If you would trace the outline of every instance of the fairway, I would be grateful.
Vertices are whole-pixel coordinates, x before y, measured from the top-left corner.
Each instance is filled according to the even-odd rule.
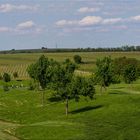
[[[68,117],[65,116],[64,109],[64,102],[52,102],[48,100],[52,91],[46,91],[45,102],[45,106],[43,107],[40,106],[41,97],[40,95],[40,91],[30,91],[25,88],[12,89],[6,93],[1,90],[0,93],[0,128],[1,140],[16,140],[20,139],[39,140],[77,140],[75,139],[82,140],[125,140],[123,139],[132,140],[140,140],[140,118],[139,120],[140,112],[140,93],[139,89],[140,81],[138,80],[131,87],[126,84],[121,84],[111,85],[105,93],[100,94],[98,86],[96,87],[97,93],[95,99],[91,101],[87,101],[83,98],[78,104],[78,102],[70,101],[70,108]],[[26,87],[27,83],[25,80],[24,84]]]
[[[98,59],[100,59],[106,56],[110,56],[113,58],[123,57],[125,56],[129,58],[135,58],[139,60],[140,60],[140,52],[72,52],[70,53],[44,53],[44,55],[51,59],[51,58],[60,62],[63,62],[66,58],[70,58],[68,59],[73,60],[73,56],[77,54],[81,56],[82,58],[83,63],[79,65],[79,70],[82,71],[94,72],[96,68],[95,66],[97,58]],[[27,54],[1,54],[0,57],[0,73],[2,74],[5,72],[7,72],[11,74],[11,76],[12,76],[14,72],[18,72],[19,78],[22,79],[27,79],[28,77],[27,71],[26,71],[29,64],[33,63],[43,54],[37,53],[29,53]]]

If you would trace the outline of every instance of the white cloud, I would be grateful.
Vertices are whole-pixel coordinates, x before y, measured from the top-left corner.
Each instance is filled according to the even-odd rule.
[[[30,34],[39,34],[47,30],[44,29],[47,27],[39,25],[38,25],[34,23],[34,22],[30,20],[30,21],[23,22],[18,24],[14,27],[1,26],[0,29],[0,33],[9,33],[21,35]]]
[[[59,20],[61,21],[57,21],[56,24],[56,25],[60,27],[66,26],[70,25],[68,26],[73,25],[75,25],[79,22],[76,20]]]
[[[73,26],[86,26],[101,25],[111,25],[124,22],[128,22],[130,18],[126,19],[128,18],[103,18],[99,16],[87,16],[79,20],[67,20],[63,19],[65,20],[60,20],[56,22],[56,24],[58,27]],[[134,19],[136,20],[137,18],[137,21],[140,17],[136,16],[138,17]]]
[[[103,20],[103,24],[113,24],[123,21],[123,19],[121,18],[108,18],[110,19],[105,19]]]
[[[97,16],[88,16],[86,17],[85,17],[81,20],[79,21],[79,25],[83,26],[87,26],[94,25],[100,23],[101,23],[102,19],[101,17]]]
[[[0,27],[0,32],[10,32],[12,29],[8,27]]]
[[[132,17],[129,19],[135,21],[140,21],[140,15]]]
[[[30,6],[28,5],[15,5],[7,3],[5,4],[1,4],[0,7],[0,11],[1,13],[5,13],[19,10],[25,11],[29,10],[30,11],[36,11],[39,7],[39,5]]]
[[[78,12],[81,13],[85,13],[96,12],[100,10],[99,8],[92,8],[86,7],[82,7],[78,9]]]
[[[31,20],[29,21],[23,22],[17,25],[17,28],[20,29],[26,29],[33,28],[36,24],[32,21]]]
[[[75,26],[73,25],[78,26],[88,26],[97,24],[101,22],[102,20],[102,18],[97,16],[87,16],[82,19],[80,20],[61,20],[56,22],[56,24],[58,27],[71,26]]]

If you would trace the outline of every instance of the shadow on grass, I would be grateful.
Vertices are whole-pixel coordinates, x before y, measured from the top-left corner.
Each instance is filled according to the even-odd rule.
[[[121,95],[128,94],[127,92],[118,90],[112,90],[114,91],[109,91],[109,94],[121,94],[119,95],[123,94]]]
[[[104,106],[102,105],[99,105],[95,106],[89,106],[78,109],[70,112],[71,114],[75,114],[85,112],[92,110],[101,108],[102,107]]]
[[[63,100],[59,97],[52,97],[48,99],[50,102],[59,102]]]
[[[96,62],[94,61],[85,61],[80,64],[96,64]]]

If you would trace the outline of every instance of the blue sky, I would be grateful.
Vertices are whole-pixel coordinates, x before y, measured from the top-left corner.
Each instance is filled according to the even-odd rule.
[[[46,47],[51,48],[55,48],[57,43],[57,47],[62,48],[72,48],[101,47],[119,47],[123,45],[140,45],[140,1],[138,0],[0,0],[0,50],[12,49],[37,48]]]

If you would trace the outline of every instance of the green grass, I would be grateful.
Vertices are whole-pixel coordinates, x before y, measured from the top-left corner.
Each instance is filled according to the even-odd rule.
[[[140,118],[139,120],[140,113],[140,93],[139,86],[140,82],[139,80],[132,85],[132,86],[124,84],[111,85],[106,92],[100,93],[99,87],[96,87],[97,90],[96,99],[87,101],[83,97],[80,102],[70,101],[69,108],[69,114],[67,118],[65,115],[65,106],[64,102],[51,102],[47,99],[50,97],[51,91],[46,91],[45,107],[40,106],[41,100],[41,96],[39,91],[29,91],[25,88],[12,89],[7,92],[3,92],[0,87],[0,120],[4,120],[10,122],[14,122],[14,124],[19,124],[14,126],[2,124],[4,125],[0,127],[0,135],[5,128],[9,131],[15,136],[20,139],[39,140],[140,140]],[[4,136],[2,140],[7,140]],[[13,84],[17,84],[17,82],[13,82]],[[25,86],[27,83],[25,80]]]
[[[67,57],[68,58],[72,60],[73,60],[73,56],[77,54],[81,56],[84,63],[80,64],[79,66],[79,70],[84,71],[95,71],[96,66],[95,68],[96,59],[102,58],[106,56],[110,56],[113,58],[121,57],[125,56],[129,58],[135,58],[139,60],[140,60],[140,52],[78,52],[72,52],[70,53],[45,53],[44,55],[48,57],[48,58],[52,58],[60,62],[64,61]],[[37,60],[42,54],[40,53],[30,53],[28,54],[1,54],[0,57],[0,72],[1,74],[5,72],[9,72],[12,76],[14,71],[18,72],[20,80],[21,79],[27,79],[28,77],[27,71],[26,70],[28,66],[29,65]]]

